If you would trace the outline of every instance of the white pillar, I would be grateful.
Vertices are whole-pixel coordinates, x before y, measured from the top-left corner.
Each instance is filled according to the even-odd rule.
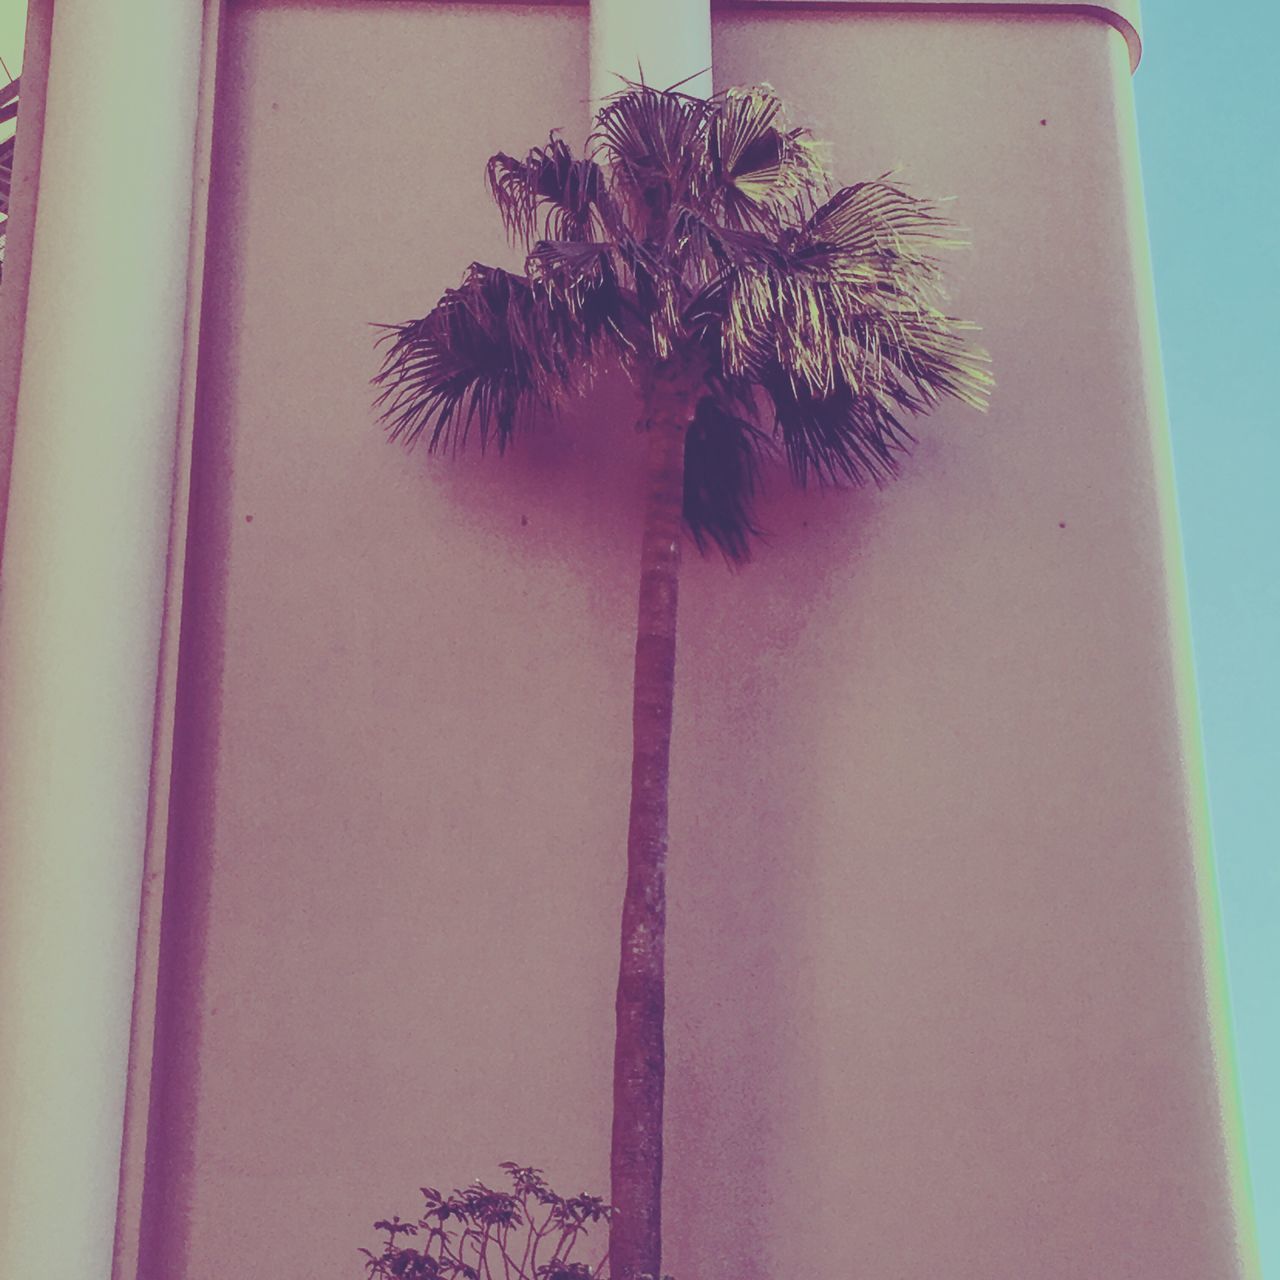
[[[695,78],[680,86],[683,92],[705,96],[712,92],[710,0],[590,0],[590,80],[593,108],[597,108],[601,99],[623,88],[620,75],[637,82],[641,77],[648,86],[665,89],[691,76]]]
[[[201,0],[57,0],[53,19],[47,101],[0,602],[0,1275],[105,1278],[111,1272],[143,853],[183,335],[202,8]]]

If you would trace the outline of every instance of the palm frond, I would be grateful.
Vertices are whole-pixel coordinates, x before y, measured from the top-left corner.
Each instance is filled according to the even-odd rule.
[[[945,291],[936,251],[963,247],[964,241],[931,202],[919,199],[887,181],[886,174],[879,179],[841,189],[811,216],[789,243],[794,265],[828,275],[839,290],[843,323],[836,357],[845,378],[855,388],[864,382],[876,383],[896,372],[908,379],[919,397],[911,411],[922,412],[947,394],[981,410],[992,385],[984,352],[969,349],[962,335],[976,328],[944,313]]]
[[[416,321],[383,326],[389,348],[374,385],[382,389],[375,403],[392,439],[412,444],[430,427],[429,450],[465,445],[473,422],[477,423],[482,450],[493,433],[501,452],[536,404],[548,405],[573,386],[575,365],[591,352],[587,333],[572,317],[541,294],[523,277],[475,262],[458,288],[448,290],[429,314]]]
[[[0,275],[2,277],[12,183],[16,134],[12,134],[0,141]],[[13,77],[0,90],[0,124],[16,120],[19,106],[20,77]]]
[[[544,240],[535,242],[526,260],[526,274],[532,284],[551,296],[578,311],[588,298],[605,290],[612,292],[617,289],[617,279],[609,246],[577,240]]]
[[[942,279],[931,250],[957,243],[950,226],[927,204],[880,180],[840,190],[799,227],[786,230],[775,240],[750,232],[724,233],[715,242],[725,268],[695,299],[688,310],[704,324],[719,322],[724,374],[778,384],[770,369],[782,372],[798,403],[841,402],[846,395],[889,414],[925,412],[947,395],[980,409],[992,385],[984,352],[968,348],[965,337],[974,328],[943,313]],[[849,420],[843,409],[822,422]],[[858,470],[868,470],[867,460],[854,458]],[[874,450],[869,461],[884,461]]]
[[[983,350],[969,345],[963,335],[977,331],[977,326],[930,309],[882,305],[864,312],[853,320],[850,337],[842,337],[839,350],[840,373],[844,380],[859,392],[919,414],[929,411],[945,397],[952,397],[976,409],[985,410],[993,382],[989,370],[990,359]]]
[[[716,97],[709,135],[710,188],[718,215],[729,228],[780,231],[788,213],[794,218],[807,216],[829,190],[828,178],[817,147],[807,130],[787,127],[782,100],[767,86],[755,86],[745,89],[731,89]]]
[[[15,136],[0,141],[0,228],[8,217],[12,180],[13,165],[15,146]]]
[[[487,184],[510,236],[527,245],[537,239],[592,241],[600,238],[611,222],[607,186],[603,172],[592,159],[577,159],[564,141],[553,134],[545,147],[533,148],[522,161],[501,152],[490,158],[486,171]]]
[[[881,254],[914,262],[933,262],[933,249],[963,247],[964,242],[931,202],[914,196],[887,181],[889,173],[874,180],[843,187],[812,213],[801,230],[800,238],[809,248],[817,247],[856,260]]]
[[[526,258],[526,276],[533,288],[563,321],[580,328],[587,358],[612,345],[621,353],[635,351],[637,328],[643,328],[644,312],[633,290],[623,287],[615,259],[618,250],[612,245],[570,240],[539,240]]]
[[[948,396],[982,410],[991,386],[986,353],[968,346],[964,336],[975,327],[948,317],[913,294],[910,278],[899,278],[896,289],[861,290],[816,270],[793,268],[786,272],[770,267],[736,275],[728,291],[722,346],[728,372],[757,381],[771,396],[793,476],[802,483],[811,473],[823,480],[880,481],[894,472],[897,456],[912,439],[903,422],[904,415],[922,415]]]
[[[785,371],[776,365],[763,372],[760,381],[773,403],[779,435],[793,478],[803,486],[812,478],[821,483],[881,483],[896,473],[899,457],[915,439],[892,408],[872,396],[856,394],[843,384],[834,393],[819,398],[798,387]]]
[[[15,118],[17,114],[21,75],[10,79],[4,86],[0,86],[0,123],[6,122]]]
[[[683,506],[684,521],[701,552],[714,544],[731,564],[745,563],[750,557],[750,540],[760,534],[752,514],[752,503],[758,487],[760,457],[768,449],[768,438],[759,428],[711,395],[700,400],[686,437]]]
[[[731,376],[752,376],[769,364],[777,363],[814,395],[828,395],[835,389],[841,331],[841,299],[830,279],[820,274],[797,269],[793,265],[762,257],[741,265],[729,275],[722,347],[727,371]]]
[[[694,199],[706,174],[706,133],[713,109],[706,99],[629,82],[624,90],[608,99],[598,114],[596,127],[589,142],[593,156],[603,160],[616,190],[630,207],[634,230],[641,239],[652,238],[655,228],[665,229],[665,219],[671,206]]]

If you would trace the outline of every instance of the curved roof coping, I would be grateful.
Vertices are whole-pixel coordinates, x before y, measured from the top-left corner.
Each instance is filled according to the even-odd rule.
[[[857,8],[883,12],[941,12],[958,13],[968,11],[990,14],[1004,12],[1029,15],[1060,14],[1090,17],[1101,20],[1118,30],[1127,42],[1131,71],[1138,67],[1142,50],[1139,0],[1106,0],[1100,3],[1080,3],[1075,0],[718,0],[717,7],[761,7],[774,5],[833,6],[849,9]]]

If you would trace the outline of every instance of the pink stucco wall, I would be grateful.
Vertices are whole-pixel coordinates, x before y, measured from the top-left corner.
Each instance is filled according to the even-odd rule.
[[[792,494],[778,473],[762,512],[770,543],[742,573],[690,557],[684,586],[673,788],[666,1268],[680,1280],[817,1276],[1192,1280],[1236,1274],[1196,929],[1192,842],[1159,516],[1154,351],[1125,142],[1128,61],[1121,33],[1092,17],[853,14],[719,10],[714,46],[719,84],[770,80],[833,145],[837,174],[850,181],[898,166],[917,191],[949,195],[975,246],[953,264],[957,312],[982,320],[1000,384],[990,415],[948,410],[929,421],[903,479],[884,492]],[[382,442],[369,410],[370,321],[420,315],[471,259],[513,263],[480,181],[485,157],[587,128],[586,10],[561,6],[238,3],[226,15],[216,153],[143,1252],[145,1277],[356,1275],[373,1217],[414,1211],[419,1183],[466,1183],[509,1157],[542,1165],[567,1188],[606,1191],[611,1013],[626,818],[630,653],[640,510],[626,394],[609,388],[504,459],[409,457]]]

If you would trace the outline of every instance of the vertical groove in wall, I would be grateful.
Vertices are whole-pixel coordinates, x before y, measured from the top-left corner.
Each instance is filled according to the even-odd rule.
[[[114,1280],[133,1280],[139,1273],[142,1213],[154,1062],[161,928],[169,834],[169,816],[177,686],[198,370],[200,321],[203,292],[219,38],[224,0],[206,0],[203,26],[187,290],[171,522],[168,552],[145,850],[131,1030],[128,1080],[112,1275]]]

